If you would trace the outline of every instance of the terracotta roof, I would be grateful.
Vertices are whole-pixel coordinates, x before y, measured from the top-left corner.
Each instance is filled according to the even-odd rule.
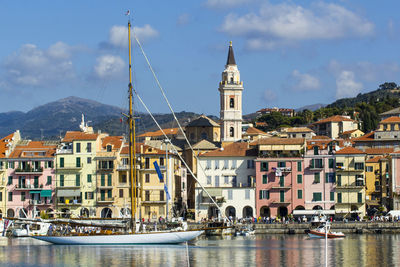
[[[301,145],[305,143],[305,139],[303,138],[261,138],[257,140],[250,143],[250,145]]]
[[[17,145],[12,152],[9,157],[10,158],[45,158],[54,157],[56,151],[57,145],[51,144],[53,145],[48,145],[44,143],[47,141],[30,141],[25,145]]]
[[[255,122],[255,125],[258,126],[266,126],[269,125],[265,122]]]
[[[313,136],[312,139],[317,139],[315,140],[324,139],[332,139],[330,137],[326,136]]]
[[[290,127],[289,128],[285,128],[284,127],[283,132],[293,133],[304,132],[312,132],[314,131],[307,127]]]
[[[250,127],[246,130],[246,134],[249,135],[266,135],[268,134],[254,127]]]
[[[218,148],[215,144],[207,140],[204,139],[193,145],[192,146],[193,149],[200,149],[209,150],[213,150]],[[185,146],[185,149],[189,148]]]
[[[343,132],[342,135],[350,134],[358,130],[359,129],[353,129],[355,130],[351,130]]]
[[[360,150],[353,147],[344,147],[344,148],[336,152],[336,156],[338,154],[366,154],[366,153]]]
[[[90,134],[78,131],[67,131],[62,141],[63,142],[70,142],[78,140],[96,140],[99,135],[97,134]]]
[[[161,130],[157,130],[159,131],[150,132],[146,132],[140,135],[137,136],[139,137],[153,137],[164,136],[164,135]],[[179,128],[165,128],[167,129],[163,129],[164,133],[167,135],[177,135],[179,131]]]
[[[196,119],[190,122],[186,127],[219,127],[220,125],[215,122],[211,119],[204,115],[201,115]]]
[[[143,150],[144,154],[148,154],[151,155],[155,154],[160,155],[165,155],[165,150],[160,150],[156,148],[146,145],[143,143],[136,143],[136,154],[140,154],[141,153],[141,149],[143,146]],[[127,155],[129,155],[129,146],[126,146],[122,147],[120,154]]]
[[[112,145],[113,147],[113,149],[117,149],[118,150],[121,146],[123,142],[123,137],[121,136],[107,136],[102,139],[102,148],[105,149],[106,149],[107,145]]]
[[[7,145],[8,144],[10,143],[14,135],[14,133],[13,133],[1,139],[0,140],[0,158],[4,158],[5,157],[5,153],[8,148]]]
[[[318,121],[312,124],[318,124],[330,122],[335,122],[348,121],[357,122],[354,120],[343,116],[337,115],[333,116],[332,116]]]
[[[363,141],[375,141],[374,136],[375,131],[374,131],[367,133],[362,136],[357,138],[353,138],[352,141],[352,142]]]
[[[242,142],[244,143],[233,143],[228,145],[223,148],[219,148],[219,149],[208,152],[207,152],[200,154],[200,156],[209,157],[236,157],[253,156],[257,156],[257,149],[250,149],[248,143],[246,142]]]
[[[400,123],[400,117],[394,116],[387,118],[379,122],[382,123]]]
[[[365,151],[367,154],[374,155],[378,155],[389,154],[394,152],[394,148],[366,148]]]
[[[375,156],[377,157],[374,157],[370,159],[366,160],[366,163],[377,163],[384,157],[379,156]]]

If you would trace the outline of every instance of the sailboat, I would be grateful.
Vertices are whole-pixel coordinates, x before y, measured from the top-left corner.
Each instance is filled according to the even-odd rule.
[[[52,236],[48,235],[44,236],[30,236],[33,238],[55,244],[74,245],[124,245],[147,244],[177,244],[186,242],[200,236],[205,230],[195,230],[161,231],[145,233],[139,233],[139,225],[135,223],[136,205],[136,164],[134,164],[136,154],[135,147],[135,121],[133,115],[133,110],[132,106],[133,99],[131,61],[131,38],[130,34],[131,24],[129,20],[128,25],[129,53],[129,115],[127,115],[130,130],[129,133],[129,156],[130,170],[131,192],[131,211],[132,211],[130,227],[132,232],[128,234],[108,234],[80,235]],[[134,233],[134,225],[136,231]]]

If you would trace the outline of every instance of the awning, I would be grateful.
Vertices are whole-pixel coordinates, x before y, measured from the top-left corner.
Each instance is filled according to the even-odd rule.
[[[42,190],[40,193],[40,197],[51,197],[52,193],[52,190]]]
[[[293,215],[333,215],[335,214],[335,210],[293,210]]]
[[[222,189],[220,188],[209,188],[207,189],[206,189],[208,193],[212,196],[222,196]],[[208,197],[208,194],[203,189],[202,194],[203,197]]]
[[[57,191],[57,197],[69,197],[80,196],[81,191],[78,189],[62,189]]]
[[[29,191],[30,194],[40,193],[42,191]]]

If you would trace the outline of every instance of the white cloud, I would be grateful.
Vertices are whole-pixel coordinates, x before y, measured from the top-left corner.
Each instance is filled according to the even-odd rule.
[[[275,101],[277,98],[277,96],[275,92],[269,89],[266,89],[264,92],[264,93],[263,97],[265,101],[270,103],[271,102]]]
[[[353,12],[339,5],[320,2],[307,8],[292,3],[272,4],[268,3],[262,6],[258,13],[250,13],[243,15],[232,14],[227,15],[221,27],[221,31],[233,36],[239,36],[247,38],[247,46],[251,49],[272,49],[280,45],[292,45],[300,41],[307,40],[327,40],[332,39],[365,37],[370,36],[374,33],[374,24],[365,19]]]
[[[22,86],[27,86],[48,87],[59,83],[63,81],[75,78],[75,73],[71,59],[70,46],[69,46],[61,42],[59,42],[44,50],[39,48],[33,44],[25,44],[16,52],[11,55],[2,62],[2,66],[4,70],[4,76],[1,78],[3,86],[5,84],[10,88]]]
[[[97,58],[95,67],[94,68],[94,74],[95,74],[97,78],[103,79],[107,79],[119,77],[122,73],[124,69],[125,65],[125,64],[121,57],[117,56],[109,55],[104,55]]]
[[[295,90],[303,91],[314,90],[318,90],[320,87],[320,82],[318,78],[309,74],[305,73],[301,73],[297,70],[294,70],[291,75],[293,79],[293,84],[292,88]]]
[[[119,47],[127,47],[128,45],[128,30],[126,26],[114,26],[110,29],[109,36],[109,43],[114,46]],[[145,42],[153,38],[158,37],[159,34],[158,31],[153,28],[148,24],[147,24],[142,27],[133,27],[133,33],[135,33],[140,42]],[[133,39],[133,34],[132,36],[132,41]]]
[[[211,8],[226,8],[233,7],[248,3],[252,2],[254,0],[206,0],[208,1],[204,4],[208,7]]]
[[[355,77],[354,72],[346,70],[342,70],[336,80],[336,97],[339,98],[349,97],[353,97],[360,93],[363,87],[362,83],[358,82],[355,81]]]

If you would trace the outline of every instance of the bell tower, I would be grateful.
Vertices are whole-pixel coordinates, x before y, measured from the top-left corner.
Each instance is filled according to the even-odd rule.
[[[240,73],[236,64],[232,44],[230,41],[227,62],[224,70],[222,73],[222,79],[219,84],[220,100],[220,119],[222,120],[221,131],[221,142],[234,142],[242,139],[242,99],[243,83],[240,79]]]

